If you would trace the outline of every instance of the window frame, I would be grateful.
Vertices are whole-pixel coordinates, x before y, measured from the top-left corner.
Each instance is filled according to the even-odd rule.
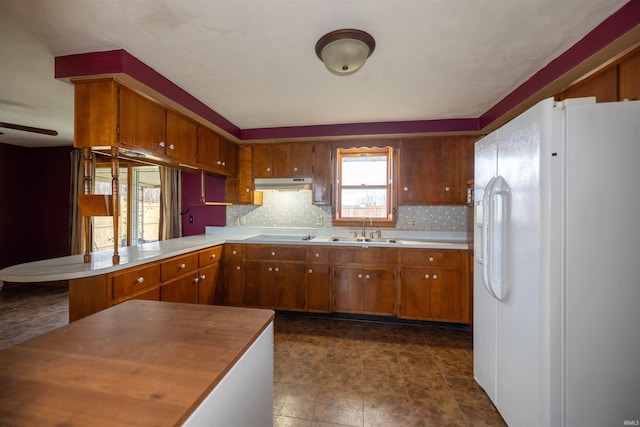
[[[336,160],[333,168],[334,178],[334,204],[332,208],[333,214],[332,225],[337,226],[361,226],[364,217],[344,217],[342,214],[342,192],[343,188],[362,188],[362,186],[342,186],[342,164],[343,158],[369,156],[383,156],[387,157],[386,185],[376,185],[366,186],[375,189],[386,189],[387,194],[386,199],[386,214],[385,218],[379,217],[371,218],[374,227],[395,227],[397,221],[396,196],[395,186],[396,180],[396,176],[397,148],[392,144],[382,144],[379,146],[370,146],[350,147],[338,146],[334,147],[332,158]]]

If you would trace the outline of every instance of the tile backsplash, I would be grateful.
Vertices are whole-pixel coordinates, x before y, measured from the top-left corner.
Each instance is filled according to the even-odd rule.
[[[275,191],[269,190],[263,192],[263,206],[239,205],[228,206],[226,212],[227,225],[260,227],[325,228],[331,228],[331,206],[316,206],[312,204],[312,190],[286,191]],[[399,206],[396,229],[401,230],[430,231],[467,231],[467,206]]]

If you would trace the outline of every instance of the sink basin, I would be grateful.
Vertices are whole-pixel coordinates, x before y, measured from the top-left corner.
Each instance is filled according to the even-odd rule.
[[[343,242],[348,243],[346,242],[355,243],[361,242],[374,243],[403,243],[399,240],[393,239],[376,239],[365,237],[332,237],[328,240],[331,242]]]

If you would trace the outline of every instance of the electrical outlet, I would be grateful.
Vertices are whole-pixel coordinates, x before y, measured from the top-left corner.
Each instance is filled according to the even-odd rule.
[[[324,218],[321,216],[320,216],[317,218],[316,225],[320,226],[323,225],[324,222]]]
[[[409,222],[409,227],[410,227],[414,228],[417,227],[417,219],[415,218],[410,218],[408,222]]]

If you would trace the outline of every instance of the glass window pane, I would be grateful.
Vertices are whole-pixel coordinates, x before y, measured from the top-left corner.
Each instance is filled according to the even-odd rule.
[[[93,251],[113,249],[113,223],[112,217],[93,217]],[[119,176],[119,185],[120,213],[118,227],[118,235],[119,247],[126,247],[126,238],[127,232],[126,223],[127,201],[128,175],[126,169],[121,168]],[[95,172],[94,187],[94,194],[112,194],[112,190],[111,186],[112,180],[111,171],[110,167],[98,167]]]
[[[133,186],[136,190],[132,197],[132,230],[131,245],[155,241],[159,239],[160,188],[159,175],[159,168],[156,166],[141,166],[133,168]]]
[[[362,157],[343,157],[342,162],[342,185],[348,186],[353,185],[386,185],[387,171],[387,156],[364,156]]]
[[[387,196],[387,192],[386,188],[382,189],[345,189],[343,188],[341,192],[341,215],[346,218],[351,217],[359,217],[386,218],[387,214],[387,208],[386,204]]]

